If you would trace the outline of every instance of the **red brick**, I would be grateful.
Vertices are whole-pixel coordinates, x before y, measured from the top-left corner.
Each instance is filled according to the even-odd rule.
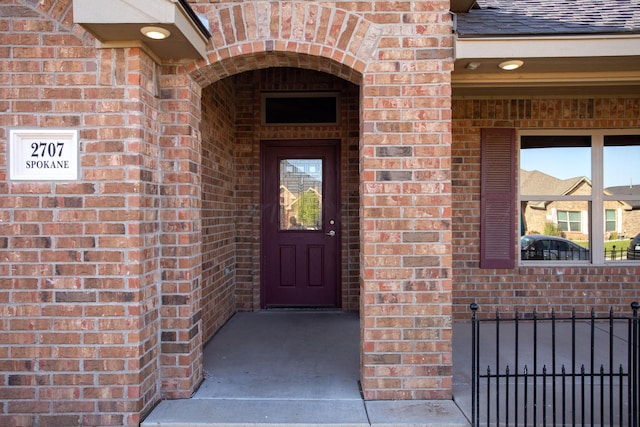
[[[602,128],[621,111],[625,111],[626,99],[567,99],[544,98],[540,99],[513,101],[509,99],[483,100],[456,100],[453,105],[453,135],[452,158],[460,160],[452,164],[452,180],[460,182],[460,186],[454,186],[453,193],[463,197],[453,199],[453,239],[469,242],[469,251],[454,253],[453,288],[453,312],[456,319],[462,320],[470,317],[469,303],[473,301],[480,304],[483,313],[510,312],[517,308],[521,311],[537,309],[546,312],[553,306],[560,312],[566,312],[576,307],[579,314],[588,315],[591,307],[605,314],[612,305],[618,310],[627,310],[630,301],[639,299],[637,292],[624,295],[614,288],[599,282],[598,278],[607,277],[610,283],[624,283],[630,272],[625,268],[616,266],[580,268],[521,268],[500,272],[501,281],[492,280],[496,273],[492,270],[482,270],[478,268],[479,252],[475,245],[479,243],[479,203],[480,181],[480,127],[517,127],[523,129],[550,128]],[[529,292],[538,290],[540,283],[552,284],[561,294],[547,289],[543,298],[534,299]],[[593,110],[591,118],[586,121],[579,113],[587,105],[599,106]],[[637,128],[640,119],[636,113],[631,113],[629,126]],[[585,291],[597,296],[597,300],[583,298]],[[521,290],[514,295],[513,285]],[[636,98],[631,103],[639,104]],[[597,301],[607,301],[604,305]]]
[[[24,302],[15,312],[25,315],[15,326],[38,328],[39,371],[53,373],[54,387],[39,386],[39,391],[55,400],[33,424],[137,425],[141,411],[150,409],[161,396],[152,388],[161,383],[163,396],[188,397],[201,381],[201,347],[235,311],[259,309],[259,208],[260,183],[255,172],[261,167],[257,139],[341,138],[345,141],[341,156],[344,236],[343,309],[358,310],[360,297],[370,305],[363,316],[371,342],[363,343],[366,359],[381,369],[364,371],[365,395],[380,398],[413,398],[425,390],[404,390],[405,385],[436,388],[432,395],[445,396],[446,379],[408,381],[411,372],[394,353],[381,365],[374,348],[406,349],[402,341],[385,342],[403,330],[413,333],[422,310],[402,318],[404,307],[417,291],[403,287],[404,281],[417,280],[424,262],[440,261],[447,270],[449,205],[447,175],[429,174],[432,168],[447,169],[446,152],[414,154],[428,158],[422,164],[376,155],[375,147],[447,144],[449,96],[447,61],[451,61],[450,18],[444,1],[430,6],[405,2],[318,4],[268,3],[238,3],[228,6],[199,2],[199,8],[231,17],[235,27],[212,21],[216,49],[208,61],[156,65],[140,48],[94,49],[92,38],[73,26],[71,1],[45,0],[31,6],[35,18],[11,19],[12,30],[20,34],[4,52],[15,57],[1,63],[0,88],[16,89],[6,107],[14,113],[8,126],[72,127],[81,129],[81,178],[80,182],[10,183],[2,195],[35,197],[0,220],[20,224],[6,228],[6,246],[17,243],[20,254],[10,261],[12,278],[36,281],[21,291],[12,282],[10,297]],[[340,90],[343,116],[339,126],[277,128],[260,125],[255,94],[262,90],[301,90]],[[429,278],[445,296],[440,300],[421,296],[424,306],[450,304],[450,274]],[[408,179],[438,180],[444,184],[428,188],[433,197],[414,198],[419,189],[397,184]],[[403,233],[438,233],[445,243],[430,246]],[[168,355],[151,339],[160,333],[175,332],[175,341],[165,342]],[[360,248],[359,200],[364,201],[366,241]],[[390,334],[375,328],[368,313],[390,316],[375,319]],[[77,415],[61,413],[78,397]],[[411,25],[410,37],[392,37],[407,24]],[[104,386],[91,386],[87,375],[95,375]],[[264,13],[264,29],[251,17]],[[144,367],[162,364],[162,373]],[[235,50],[225,44],[225,39],[239,44]],[[397,181],[375,182],[376,176]],[[157,77],[160,98],[153,92]],[[416,62],[416,56],[436,59]],[[367,268],[360,273],[359,257]],[[265,49],[284,52],[265,55]],[[222,66],[215,56],[227,58]],[[160,301],[177,305],[159,307]],[[365,119],[360,128],[360,108]],[[375,52],[381,61],[370,61]]]

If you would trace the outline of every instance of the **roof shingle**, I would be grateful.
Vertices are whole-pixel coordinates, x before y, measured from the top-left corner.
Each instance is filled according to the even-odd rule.
[[[479,8],[457,15],[457,33],[461,37],[548,35],[640,33],[640,0],[476,0]]]
[[[531,171],[520,169],[520,192],[524,195],[547,195],[554,196],[569,195],[580,183],[585,182],[591,186],[590,180],[583,176],[566,179],[560,179],[536,170]]]

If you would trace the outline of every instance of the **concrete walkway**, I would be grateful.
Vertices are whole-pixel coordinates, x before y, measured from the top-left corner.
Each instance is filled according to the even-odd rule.
[[[205,380],[200,388],[191,399],[166,401],[161,402],[142,424],[143,427],[232,426],[354,426],[405,427],[436,426],[467,427],[469,422],[455,401],[363,401],[359,387],[359,320],[356,314],[332,311],[263,311],[256,313],[237,313],[219,332],[205,348],[204,357]],[[470,402],[470,387],[461,386],[461,392],[469,394],[468,398],[461,400]]]

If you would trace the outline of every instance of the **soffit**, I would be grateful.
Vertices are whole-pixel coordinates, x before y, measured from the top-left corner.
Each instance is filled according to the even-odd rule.
[[[453,96],[529,96],[564,95],[571,96],[640,95],[640,37],[627,37],[616,39],[603,39],[573,38],[564,41],[557,38],[550,38],[546,40],[523,38],[510,40],[500,39],[499,46],[493,45],[493,39],[475,40],[472,46],[461,47],[461,43],[456,42],[456,58],[452,75]],[[519,59],[525,62],[521,68],[509,72],[499,68],[499,63],[511,59]]]
[[[73,0],[74,21],[82,26],[96,37],[101,43],[101,47],[121,47],[129,45],[142,45],[148,47],[159,59],[166,59],[201,58],[206,56],[206,46],[210,33],[184,0]],[[141,32],[143,26],[156,26],[166,29],[171,33],[169,37],[163,40],[153,40],[144,36]]]
[[[452,77],[454,97],[500,96],[537,96],[558,95],[579,96],[640,95],[640,0],[556,0],[551,4],[545,0],[477,0],[478,8],[470,9],[468,13],[456,15],[454,20],[455,40],[455,63]],[[510,59],[519,59],[525,62],[521,68],[511,71],[501,70],[497,64]]]

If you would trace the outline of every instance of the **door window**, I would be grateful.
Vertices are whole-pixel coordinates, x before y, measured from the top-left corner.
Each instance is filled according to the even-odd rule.
[[[322,159],[284,159],[280,161],[279,186],[280,196],[279,213],[279,220],[280,230],[320,230],[322,222]]]

